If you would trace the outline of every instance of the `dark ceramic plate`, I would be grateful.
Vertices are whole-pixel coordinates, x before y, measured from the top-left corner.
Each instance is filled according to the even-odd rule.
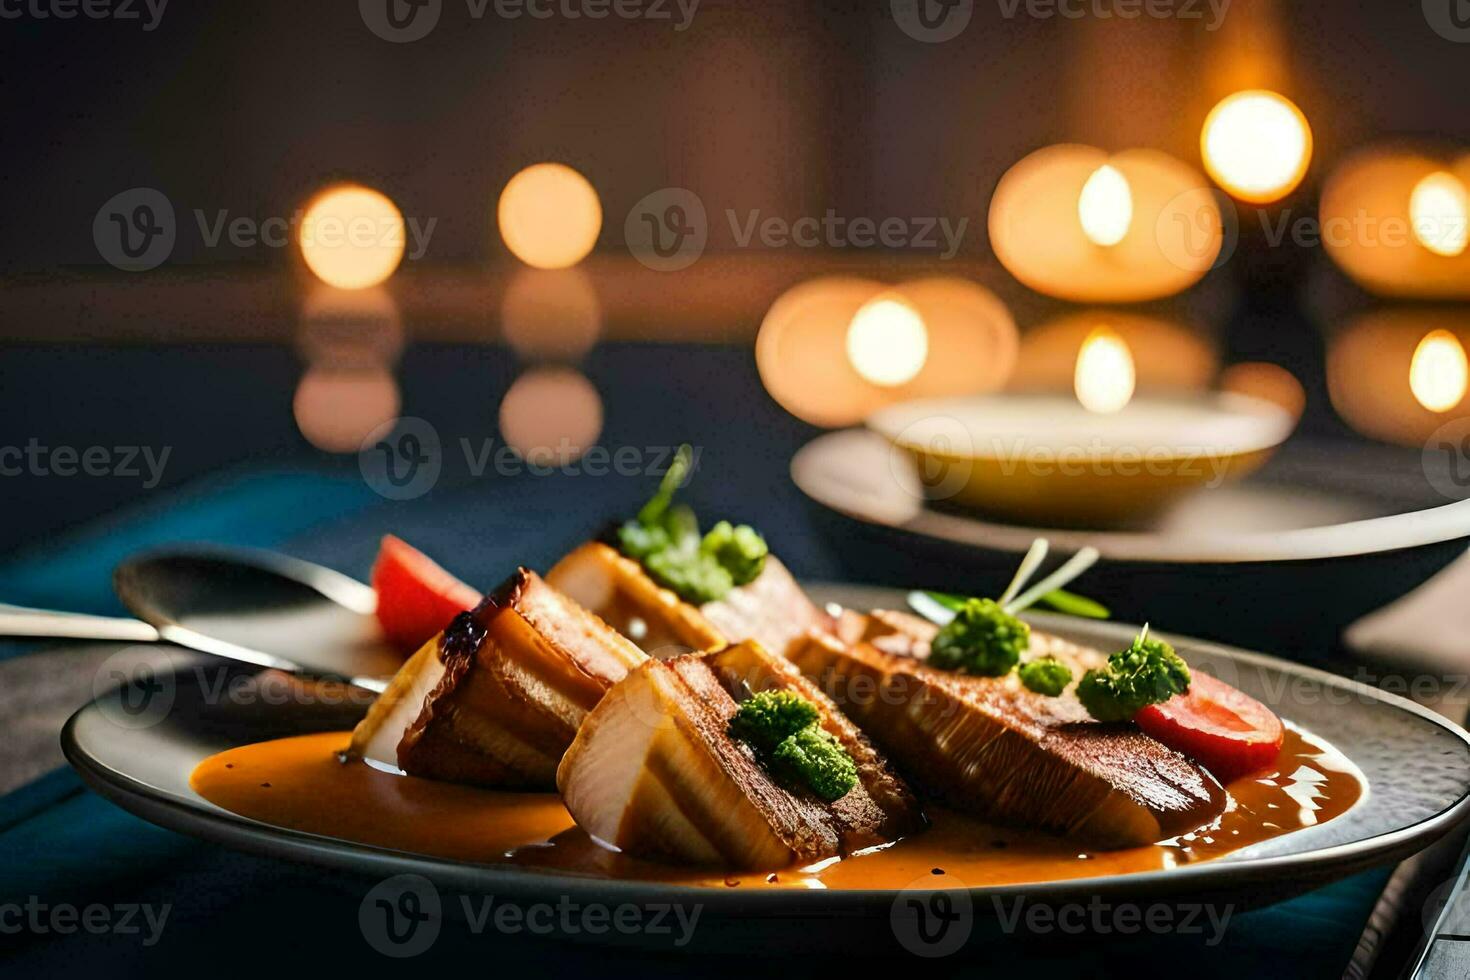
[[[981,514],[930,504],[920,491],[912,463],[875,432],[848,430],[821,436],[800,450],[791,463],[792,480],[814,504],[819,524],[843,559],[847,577],[986,594],[1001,588],[1034,538],[1045,535],[1063,555],[1091,544],[1105,559],[1078,583],[1078,590],[1106,602],[1122,620],[1158,619],[1166,608],[1171,628],[1218,640],[1314,659],[1333,652],[1350,623],[1406,594],[1465,553],[1470,536],[1470,500],[1449,498],[1447,491],[1462,493],[1443,459],[1385,445],[1288,443],[1262,472],[1240,483],[1200,491],[1139,526],[1103,529],[1021,527],[987,519]],[[946,568],[946,581],[929,582],[934,567]]]
[[[233,815],[202,799],[190,789],[189,774],[204,757],[226,748],[273,737],[350,727],[365,709],[360,705],[303,705],[246,696],[220,699],[216,681],[225,674],[251,679],[253,670],[179,652],[176,673],[153,678],[154,703],[132,687],[105,695],[73,715],[61,737],[67,758],[93,788],[122,807],[163,826],[248,851],[376,876],[416,874],[451,892],[495,895],[504,901],[700,905],[703,925],[695,938],[703,945],[730,948],[758,937],[765,949],[830,940],[913,949],[911,891],[753,891],[591,878],[508,866],[456,863],[294,831]],[[1351,681],[1265,656],[1173,637],[1191,663],[1274,705],[1283,717],[1331,741],[1361,769],[1369,784],[1364,799],[1340,818],[1206,862],[1163,871],[1031,885],[969,889],[949,896],[942,907],[970,909],[965,931],[998,929],[997,912],[1018,899],[1035,904],[1217,902],[1241,908],[1280,900],[1372,866],[1395,862],[1439,839],[1470,812],[1470,735],[1420,706]],[[1037,626],[1082,643],[1117,649],[1135,633],[1131,626],[1037,615]],[[903,597],[896,592],[855,587],[814,587],[813,597],[859,608],[896,607]],[[658,937],[613,933],[582,939],[659,943]]]

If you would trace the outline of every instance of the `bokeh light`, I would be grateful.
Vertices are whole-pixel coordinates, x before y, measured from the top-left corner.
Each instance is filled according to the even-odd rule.
[[[1117,333],[1106,327],[1099,327],[1084,341],[1077,358],[1074,374],[1074,391],[1079,401],[1088,411],[1100,414],[1116,413],[1126,407],[1132,399],[1136,385],[1136,372],[1132,355],[1127,344]]]
[[[344,290],[365,289],[385,282],[398,267],[405,253],[406,237],[403,215],[391,200],[377,191],[358,185],[341,185],[324,190],[306,206],[298,234],[298,244],[307,267],[326,284]]]
[[[298,384],[293,401],[293,412],[299,432],[315,447],[329,453],[358,453],[362,443],[375,429],[398,416],[400,407],[400,393],[396,381],[388,369],[337,370],[311,366]]]
[[[529,463],[544,466],[563,465],[579,457],[598,440],[603,426],[603,403],[597,390],[585,376],[573,369],[562,367],[538,367],[526,371],[514,382],[502,401],[499,412],[500,431],[507,444]]]
[[[501,302],[501,327],[507,343],[523,358],[534,359],[577,360],[593,347],[603,328],[603,312],[594,286],[589,276],[581,269],[542,270],[538,269],[519,269],[511,279]]]
[[[1436,329],[1425,335],[1416,348],[1411,360],[1410,371],[1410,388],[1418,402],[1425,408],[1436,413],[1447,413],[1462,401],[1470,384],[1470,370],[1465,349],[1456,336],[1445,329]]]
[[[1223,372],[1220,379],[1221,390],[1251,397],[1277,405],[1290,414],[1293,419],[1300,420],[1305,408],[1306,396],[1302,384],[1289,370],[1276,364],[1265,362],[1243,362],[1232,365]]]
[[[1228,96],[1211,110],[1202,128],[1201,143],[1204,163],[1212,179],[1234,197],[1253,204],[1267,204],[1284,197],[1299,185],[1310,165],[1313,143],[1311,128],[1305,116],[1295,104],[1277,93],[1265,90],[1248,90]]]
[[[1133,216],[1132,192],[1126,177],[1113,166],[1105,164],[1092,173],[1084,185],[1078,200],[1078,214],[1081,225],[1088,238],[1099,246],[1111,247],[1122,241],[1129,231]]]
[[[574,169],[560,163],[540,163],[520,171],[507,184],[500,197],[497,211],[500,234],[510,251],[523,262],[538,269],[561,269],[571,267],[586,257],[593,249],[600,233],[603,218],[602,207],[597,192],[585,177]]]
[[[308,295],[302,307],[297,342],[298,351],[309,365],[337,370],[385,367],[396,362],[406,342],[399,311],[392,297],[382,287],[347,291],[319,284]]]
[[[864,379],[882,387],[895,387],[911,381],[922,369],[928,357],[928,333],[922,317],[914,307],[900,296],[890,293],[875,297],[858,310],[848,328],[845,346],[849,360],[855,369]]]
[[[1019,356],[1009,387],[1018,391],[1075,391],[1075,367],[1084,345],[1101,328],[1121,338],[1134,361],[1136,386],[1141,390],[1160,392],[1200,391],[1208,388],[1218,372],[1218,355],[1203,329],[1168,319],[1110,309],[1089,309],[1061,315],[1028,329],[1021,338]]]
[[[1455,175],[1444,171],[1437,171],[1422,178],[1413,188],[1410,198],[1410,215],[1415,238],[1426,248],[1437,255],[1455,257],[1464,252],[1470,239],[1467,235],[1467,221],[1470,217],[1470,207],[1465,186]]]

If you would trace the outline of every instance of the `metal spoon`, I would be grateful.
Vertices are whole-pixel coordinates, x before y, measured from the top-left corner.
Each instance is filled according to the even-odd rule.
[[[270,552],[239,549],[152,552],[124,561],[114,572],[114,586],[122,602],[138,619],[114,618],[0,605],[0,636],[52,637],[133,642],[161,641],[254,665],[342,680],[380,692],[404,659],[386,644],[373,617],[377,597],[369,586],[328,568]]]

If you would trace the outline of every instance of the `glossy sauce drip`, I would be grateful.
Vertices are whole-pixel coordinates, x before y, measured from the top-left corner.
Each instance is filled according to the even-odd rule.
[[[190,780],[201,797],[235,814],[278,826],[392,849],[464,861],[706,886],[898,889],[939,871],[952,886],[1012,884],[1156,870],[1211,858],[1341,816],[1365,793],[1362,777],[1345,757],[1317,738],[1290,728],[1276,770],[1237,780],[1228,787],[1232,801],[1223,815],[1207,827],[1173,841],[1119,851],[1087,852],[1053,835],[995,828],[937,807],[929,806],[930,829],[888,846],[810,867],[728,875],[638,861],[601,848],[577,828],[555,793],[495,792],[384,772],[362,763],[340,761],[350,732],[315,734],[253,744],[222,752],[199,763]]]

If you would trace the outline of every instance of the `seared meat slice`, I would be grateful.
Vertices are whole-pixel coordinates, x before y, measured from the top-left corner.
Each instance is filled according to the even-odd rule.
[[[1103,849],[1136,846],[1168,839],[1210,823],[1223,811],[1228,795],[1200,766],[1128,725],[1105,725],[1092,720],[1070,691],[1055,699],[1027,691],[1014,675],[997,679],[973,677],[923,667],[928,641],[912,622],[874,623],[868,639],[848,646],[830,636],[814,633],[789,653],[792,661],[849,715],[923,788],[964,812],[1001,824],[1046,829]],[[1075,675],[1102,663],[1101,655],[1034,632],[1031,651],[1071,663]]]
[[[590,542],[564,557],[547,576],[550,583],[593,611],[633,640],[653,656],[670,656],[682,652],[706,650],[732,643],[755,639],[772,652],[782,653],[810,629],[831,630],[833,620],[811,602],[786,568],[773,556],[768,556],[762,573],[751,583],[734,589],[722,599],[695,608],[652,580],[639,565],[605,544]]]
[[[629,674],[588,717],[559,767],[557,781],[569,811],[585,831],[605,844],[640,857],[734,869],[773,869],[840,856],[890,841],[921,828],[924,821],[913,795],[857,729],[786,661],[749,642],[714,652],[648,661]],[[794,690],[817,705],[823,727],[839,740],[858,766],[858,785],[834,803],[825,803],[802,788],[789,787],[771,777],[745,742],[730,738],[727,729],[742,697],[769,689]]]
[[[419,776],[500,788],[550,789],[554,784],[556,767],[586,715],[627,672],[646,659],[632,643],[528,570],[521,569],[470,613],[464,613],[406,663],[354,732],[352,752]]]

